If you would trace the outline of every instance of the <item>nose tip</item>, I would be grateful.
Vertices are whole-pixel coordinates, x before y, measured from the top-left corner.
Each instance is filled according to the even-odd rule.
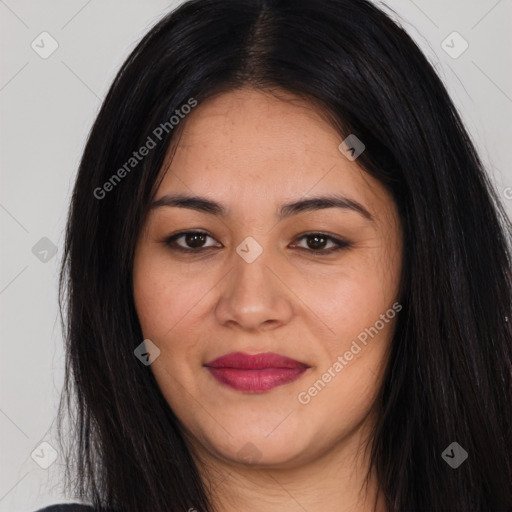
[[[278,278],[266,260],[262,257],[263,249],[260,244],[256,246],[253,240],[247,240],[237,246],[237,254],[240,250],[244,256],[240,256],[233,269],[220,284],[221,290],[215,313],[219,321],[227,325],[238,325],[250,331],[273,328],[289,321],[293,313],[290,294],[286,287]],[[246,258],[249,254],[252,261],[249,263]],[[257,248],[261,246],[261,251]]]

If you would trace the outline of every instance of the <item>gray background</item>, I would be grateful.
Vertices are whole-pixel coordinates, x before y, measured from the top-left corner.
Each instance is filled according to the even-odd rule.
[[[50,503],[66,500],[59,488],[63,464],[60,457],[46,470],[35,462],[51,455],[41,442],[57,447],[52,426],[63,377],[63,351],[57,305],[57,273],[62,251],[64,225],[75,173],[88,131],[117,69],[138,41],[163,14],[179,3],[160,0],[48,0],[44,1],[0,0],[1,74],[0,78],[1,170],[0,208],[1,246],[0,294],[2,330],[2,351],[0,374],[0,512],[31,511]],[[395,0],[386,2],[400,17],[404,26],[432,61],[461,113],[510,216],[512,210],[512,178],[510,150],[512,127],[510,117],[512,102],[511,44],[512,0]],[[441,44],[454,30],[469,43],[468,49],[456,58],[450,57]],[[463,42],[451,35],[444,44],[452,54],[460,52]],[[44,59],[31,45],[41,52],[51,49],[52,39],[39,35],[46,30],[59,45],[54,53]]]

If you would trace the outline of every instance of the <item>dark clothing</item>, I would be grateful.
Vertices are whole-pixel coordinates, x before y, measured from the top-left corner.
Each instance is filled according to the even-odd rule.
[[[37,510],[36,512],[93,512],[96,510],[92,506],[75,503],[67,503],[61,504],[52,505],[42,509]]]

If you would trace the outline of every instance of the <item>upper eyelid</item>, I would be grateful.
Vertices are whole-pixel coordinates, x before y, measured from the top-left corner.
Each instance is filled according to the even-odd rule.
[[[213,240],[217,241],[219,243],[213,236],[206,232],[202,231],[197,231],[191,230],[193,231],[183,231],[175,234],[168,238],[174,241],[188,234],[194,234],[205,235]]]

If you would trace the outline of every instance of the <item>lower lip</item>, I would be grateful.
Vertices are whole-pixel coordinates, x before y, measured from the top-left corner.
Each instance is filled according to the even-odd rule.
[[[276,387],[293,381],[299,378],[308,368],[286,369],[288,368],[273,368],[256,370],[252,370],[228,368],[219,368],[207,367],[211,374],[221,383],[239,391],[254,392],[262,392],[270,390]]]

